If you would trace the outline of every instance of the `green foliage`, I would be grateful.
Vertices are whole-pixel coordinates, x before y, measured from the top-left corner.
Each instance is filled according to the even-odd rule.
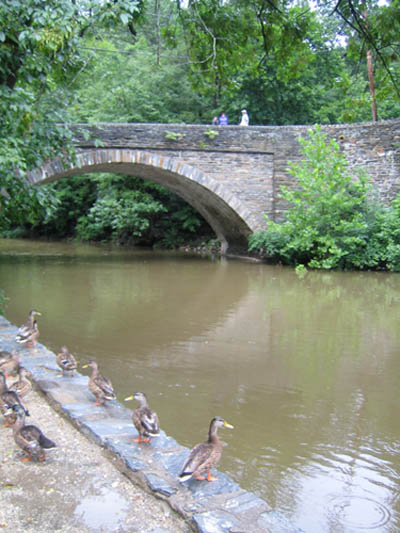
[[[291,2],[281,0],[277,4],[262,2],[255,0],[238,0],[231,2],[223,2],[212,0],[199,0],[188,4],[187,8],[180,10],[179,15],[191,62],[191,78],[195,86],[213,99],[216,106],[221,104],[221,97],[231,96],[236,92],[243,70],[255,72],[265,57],[275,53],[277,58],[279,75],[286,76],[291,72],[303,67],[308,63],[309,48],[304,39],[304,34],[315,17],[310,10],[300,9]]]
[[[252,251],[256,250],[264,257],[266,257],[272,261],[278,262],[282,260],[281,250],[290,242],[290,236],[278,228],[277,230],[272,229],[260,230],[249,236],[249,250]]]
[[[46,216],[37,221],[30,230],[33,235],[62,239],[74,237],[76,233],[76,227],[78,219],[87,213],[96,200],[97,192],[96,179],[90,179],[86,176],[78,176],[71,178],[67,178],[58,181],[53,184],[40,187],[52,200],[55,205],[54,209]]]
[[[292,190],[282,186],[282,198],[288,202],[289,206],[285,222],[279,223],[267,221],[268,229],[254,234],[249,238],[249,250],[257,250],[264,256],[283,263],[321,269],[382,269],[400,270],[400,224],[399,213],[400,199],[396,200],[391,208],[386,208],[372,199],[372,191],[366,176],[362,173],[353,169],[351,173],[337,143],[332,139],[329,143],[318,126],[309,131],[310,140],[300,139],[305,159],[291,166],[289,171],[297,180],[298,188]]]
[[[244,106],[249,111],[251,124],[307,124],[363,121],[371,118],[368,78],[365,60],[360,61],[360,53],[364,54],[362,41],[353,39],[358,54],[348,53],[347,41],[352,32],[334,12],[334,6],[319,5],[310,9],[307,2],[297,3],[281,1],[276,4],[249,0],[226,2],[203,0],[189,3],[188,7],[176,7],[181,3],[163,0],[154,6],[149,4],[143,16],[143,23],[134,36],[125,28],[106,34],[86,32],[80,52],[85,58],[85,67],[76,78],[77,88],[71,110],[76,121],[110,121],[183,123],[210,123],[213,116],[225,110],[232,124],[240,121],[240,111]],[[380,119],[398,117],[400,101],[393,88],[391,76],[375,61],[376,91]],[[392,76],[397,75],[396,60],[390,59]]]
[[[177,142],[183,140],[186,134],[181,133],[177,132],[170,131],[166,131],[165,133],[165,137],[167,140],[171,140]]]
[[[98,199],[89,211],[87,215],[80,218],[77,227],[77,236],[84,240],[111,240],[123,243],[135,242],[135,238],[142,237],[149,231],[152,218],[164,210],[163,206],[158,202],[153,200],[150,195],[144,195],[137,191],[125,191],[122,197],[117,198],[114,194]]]
[[[299,279],[304,279],[308,272],[305,266],[301,264],[300,264],[295,267],[295,271]]]
[[[219,132],[215,130],[210,129],[203,133],[211,140],[212,140],[217,136],[219,135]]]
[[[164,198],[164,204],[167,208],[165,215],[159,218],[155,223],[153,229],[155,240],[154,244],[160,247],[167,248],[175,248],[193,242],[201,242],[210,239],[215,234],[201,216],[188,204],[175,195],[166,190],[161,190]]]
[[[3,0],[0,4],[0,201],[0,231],[7,231],[22,223],[34,224],[39,218],[49,216],[52,209],[51,197],[35,188],[28,187],[25,181],[26,172],[38,166],[44,161],[59,155],[67,156],[73,152],[70,131],[60,123],[67,121],[65,111],[78,72],[85,66],[80,51],[80,43],[83,34],[95,27],[111,28],[117,24],[132,22],[139,13],[142,2],[138,0],[120,0],[116,2],[95,2],[88,0],[63,0]]]
[[[42,219],[32,226],[28,225],[25,230],[32,236],[41,236],[99,241],[112,241],[124,244],[170,247],[174,247],[198,239],[207,239],[214,234],[210,227],[192,207],[162,186],[132,176],[109,174],[97,174],[90,176],[75,177],[61,180],[54,184],[46,186],[55,198],[55,207],[49,216]]]
[[[211,116],[211,108],[202,95],[194,92],[188,78],[188,65],[181,58],[182,49],[178,47],[172,50],[166,50],[164,45],[159,52],[161,58],[157,63],[157,45],[154,41],[154,28],[145,28],[135,40],[123,30],[100,37],[86,36],[84,52],[87,58],[87,67],[78,78],[79,86],[76,91],[71,107],[71,112],[75,121],[89,122],[100,121],[132,122],[185,123],[197,123],[203,121],[203,116]]]

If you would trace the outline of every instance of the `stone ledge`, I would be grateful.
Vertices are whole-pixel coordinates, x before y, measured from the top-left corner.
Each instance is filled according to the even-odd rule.
[[[19,345],[14,340],[17,328],[4,318],[0,316],[0,333],[1,349],[9,351],[16,348],[20,355],[22,365],[30,371],[37,386],[55,409],[63,414],[77,429],[103,448],[115,459],[120,470],[133,482],[139,485],[146,491],[167,502],[172,509],[183,517],[195,531],[202,533],[246,533],[251,529],[252,533],[264,532],[279,533],[302,533],[279,512],[271,509],[269,505],[253,493],[242,490],[237,483],[221,472],[218,473],[218,481],[210,483],[190,480],[182,484],[177,478],[182,465],[190,451],[162,431],[160,437],[152,440],[151,445],[139,445],[133,442],[133,438],[137,437],[137,432],[132,423],[132,411],[116,401],[110,402],[104,406],[94,406],[93,398],[88,389],[88,378],[78,373],[73,377],[62,377],[55,359],[55,354],[41,344],[37,344],[37,352]]]

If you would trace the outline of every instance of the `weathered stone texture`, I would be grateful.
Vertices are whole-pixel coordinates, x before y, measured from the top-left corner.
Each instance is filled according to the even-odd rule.
[[[281,218],[287,206],[279,197],[280,186],[296,187],[295,179],[287,172],[289,163],[301,159],[299,137],[306,137],[310,126],[257,126],[245,128],[236,126],[213,126],[162,124],[128,124],[103,123],[94,125],[80,124],[73,125],[76,135],[75,141],[80,154],[75,164],[65,166],[59,161],[50,162],[27,177],[31,183],[43,183],[71,175],[94,172],[117,172],[135,175],[163,184],[194,206],[206,219],[226,246],[243,247],[250,233],[265,226],[264,213],[275,220]],[[336,139],[352,167],[361,166],[366,169],[378,194],[386,203],[400,191],[399,171],[400,167],[400,120],[348,125],[331,125],[321,127],[330,139]],[[212,139],[208,136],[211,131],[219,133]],[[100,139],[103,148],[95,147]]]

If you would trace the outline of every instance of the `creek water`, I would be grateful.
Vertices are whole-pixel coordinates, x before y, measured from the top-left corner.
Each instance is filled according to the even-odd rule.
[[[159,416],[163,430],[188,448],[205,439],[211,417],[221,415],[236,427],[232,430],[220,430],[226,445],[219,467],[246,489],[256,493],[307,533],[365,531],[394,532],[400,530],[400,434],[399,401],[400,379],[400,275],[384,273],[310,272],[301,280],[292,269],[243,260],[199,258],[183,254],[68,243],[1,240],[0,245],[0,287],[7,293],[6,318],[18,325],[24,322],[30,309],[39,309],[40,341],[56,353],[64,343],[82,363],[95,357],[103,374],[111,378],[119,400],[137,390],[143,390]]]

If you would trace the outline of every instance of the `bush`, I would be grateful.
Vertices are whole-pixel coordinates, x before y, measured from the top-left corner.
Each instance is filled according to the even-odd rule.
[[[249,240],[249,250],[257,250],[264,257],[292,265],[304,265],[311,268],[332,269],[378,269],[400,270],[400,229],[399,225],[400,199],[396,200],[391,208],[385,208],[373,198],[372,189],[366,174],[360,170],[353,169],[349,172],[347,162],[338,145],[333,139],[328,143],[326,137],[318,126],[309,131],[310,140],[300,139],[301,151],[305,158],[298,163],[290,165],[289,171],[297,180],[299,187],[292,191],[283,186],[281,195],[289,204],[286,219],[283,223],[275,223],[267,218],[267,230],[263,230],[252,235]]]
[[[119,198],[111,194],[97,200],[86,215],[79,219],[77,227],[77,236],[84,240],[111,240],[124,243],[142,239],[150,229],[151,223],[151,219],[165,210],[161,203],[154,200],[151,196],[139,191],[128,190],[123,192]]]

